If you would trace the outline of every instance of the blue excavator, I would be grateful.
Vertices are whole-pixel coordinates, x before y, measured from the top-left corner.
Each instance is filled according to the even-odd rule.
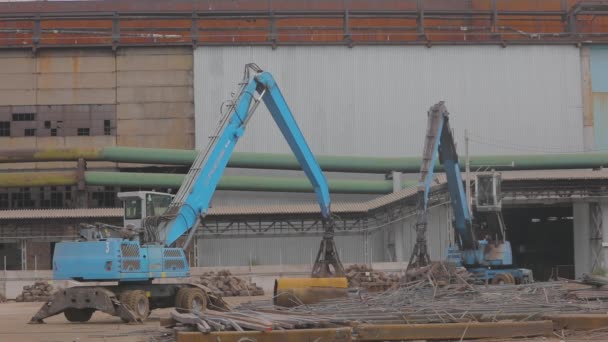
[[[239,89],[221,118],[219,126],[212,136],[206,149],[200,151],[176,195],[151,192],[120,193],[125,207],[125,228],[105,225],[83,226],[80,240],[56,243],[52,264],[53,278],[57,280],[72,280],[91,284],[66,288],[56,293],[31,319],[30,323],[42,323],[45,318],[62,313],[70,322],[87,322],[96,310],[120,317],[125,322],[144,321],[154,308],[175,307],[181,311],[200,312],[206,309],[228,310],[226,303],[204,286],[186,281],[190,274],[188,262],[184,253],[209,209],[212,197],[235,147],[259,103],[264,102],[313,187],[319,204],[325,233],[313,271],[313,281],[323,282],[324,277],[338,278],[344,274],[333,240],[334,221],[331,214],[328,184],[273,77],[254,64],[247,64]],[[185,239],[183,245],[176,245]]]
[[[455,243],[447,250],[447,261],[466,268],[473,275],[475,280],[480,283],[503,284],[529,283],[533,280],[532,271],[528,269],[518,268],[513,265],[513,257],[510,242],[506,240],[506,229],[501,210],[500,185],[500,175],[496,173],[476,174],[475,220],[468,206],[462,179],[456,146],[449,122],[449,114],[443,101],[429,108],[427,128],[420,174],[420,181],[417,193],[418,198],[416,230],[416,240],[407,270],[413,270],[430,264],[426,235],[428,220],[429,202],[433,180],[434,170],[438,159],[444,169],[453,215],[453,227],[455,231]]]

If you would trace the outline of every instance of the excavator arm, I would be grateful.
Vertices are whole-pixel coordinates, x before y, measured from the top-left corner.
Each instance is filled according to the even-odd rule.
[[[259,103],[263,101],[314,188],[315,194],[320,207],[325,233],[312,275],[325,276],[334,273],[341,276],[344,272],[333,241],[334,226],[330,207],[331,203],[327,182],[276,82],[270,73],[264,72],[255,64],[248,64],[238,92],[222,119],[216,133],[212,136],[206,149],[200,152],[168,210],[161,216],[147,218],[144,223],[148,243],[154,243],[172,246],[181,236],[190,231],[186,245],[209,209],[211,198],[239,139],[244,135],[246,127]]]
[[[428,222],[428,209],[429,195],[437,159],[443,164],[448,181],[448,185],[454,216],[454,226],[463,249],[468,250],[474,248],[475,241],[472,229],[472,218],[466,202],[466,197],[462,182],[454,138],[449,123],[449,114],[443,102],[439,102],[430,108],[428,115],[428,121],[419,181],[416,232],[416,242],[407,269],[427,266],[430,262],[426,238],[426,230]]]

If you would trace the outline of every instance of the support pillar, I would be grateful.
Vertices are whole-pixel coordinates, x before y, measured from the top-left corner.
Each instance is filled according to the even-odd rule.
[[[595,207],[596,209],[591,211],[592,216],[591,221],[595,220],[595,228],[592,223],[591,229],[592,247],[597,253],[597,262],[592,265],[592,271],[598,270],[601,271],[608,272],[608,201],[603,200]]]
[[[404,227],[402,222],[395,225],[394,232],[394,241],[395,261],[400,262],[404,261],[404,257],[403,253],[404,251],[404,247],[403,230],[409,228]],[[397,192],[403,190],[403,176],[402,172],[392,171],[393,188],[393,192]]]
[[[592,87],[590,53],[590,47],[586,46],[582,46],[580,49],[581,76],[583,120],[583,145],[585,151],[591,151],[595,148],[594,129],[594,121],[593,104]]]
[[[583,273],[589,273],[591,270],[591,259],[590,242],[591,244],[590,236],[590,203],[576,202],[573,205],[573,228],[574,250],[575,276],[577,278],[581,277]]]

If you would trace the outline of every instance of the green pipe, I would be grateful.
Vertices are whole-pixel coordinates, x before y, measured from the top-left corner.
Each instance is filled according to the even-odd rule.
[[[77,184],[78,178],[75,171],[62,171],[60,172],[6,172],[0,173],[0,188],[13,187],[28,187],[51,186],[64,186]]]
[[[124,147],[107,147],[100,149],[38,150],[10,150],[0,151],[0,163],[17,162],[58,161],[74,161],[80,158],[88,160],[100,160],[126,163],[180,165],[189,166],[194,161],[197,152],[193,150],[163,149]],[[471,167],[473,171],[478,169],[513,170],[568,169],[598,168],[604,166],[608,166],[608,153],[578,153],[572,154],[477,156],[471,156]],[[382,158],[374,157],[324,156],[316,156],[319,163],[325,172],[387,173],[391,171],[399,171],[409,173],[419,173],[421,157]],[[241,168],[297,170],[301,169],[294,156],[289,154],[255,153],[235,152],[228,163],[228,167]],[[461,155],[461,168],[465,165]],[[442,170],[438,166],[437,171]]]
[[[85,176],[85,184],[93,186],[115,186],[149,188],[178,188],[186,175],[180,174],[136,173],[86,171]],[[217,190],[261,191],[276,192],[311,192],[314,190],[307,179],[287,177],[229,176],[222,176]],[[385,194],[393,191],[393,181],[347,180],[329,180],[330,193],[361,194]],[[416,182],[405,182],[405,187],[414,186]]]
[[[492,168],[496,170],[520,170],[597,168],[603,166],[608,166],[608,153],[570,153],[570,154],[473,156],[470,161],[472,170]],[[372,157],[323,156],[315,156],[324,171],[329,172],[386,173],[393,171],[399,171],[409,173],[417,173],[420,169],[421,157],[386,158]],[[139,163],[191,165],[197,154],[194,150],[153,149],[141,148],[119,147],[107,147],[101,153],[102,159],[110,161]],[[235,152],[229,161],[228,166],[238,168],[267,169],[300,170],[301,168],[294,156],[289,154],[251,153]],[[461,156],[461,166],[464,170],[464,157]],[[436,171],[441,171],[442,167],[437,167]]]

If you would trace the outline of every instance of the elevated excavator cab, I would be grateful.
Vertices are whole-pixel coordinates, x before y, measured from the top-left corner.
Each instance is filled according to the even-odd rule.
[[[150,191],[135,191],[131,192],[121,192],[116,195],[123,203],[123,217],[124,227],[131,225],[136,229],[142,229],[142,220],[147,217],[161,215],[166,211],[174,197],[172,194]]]

